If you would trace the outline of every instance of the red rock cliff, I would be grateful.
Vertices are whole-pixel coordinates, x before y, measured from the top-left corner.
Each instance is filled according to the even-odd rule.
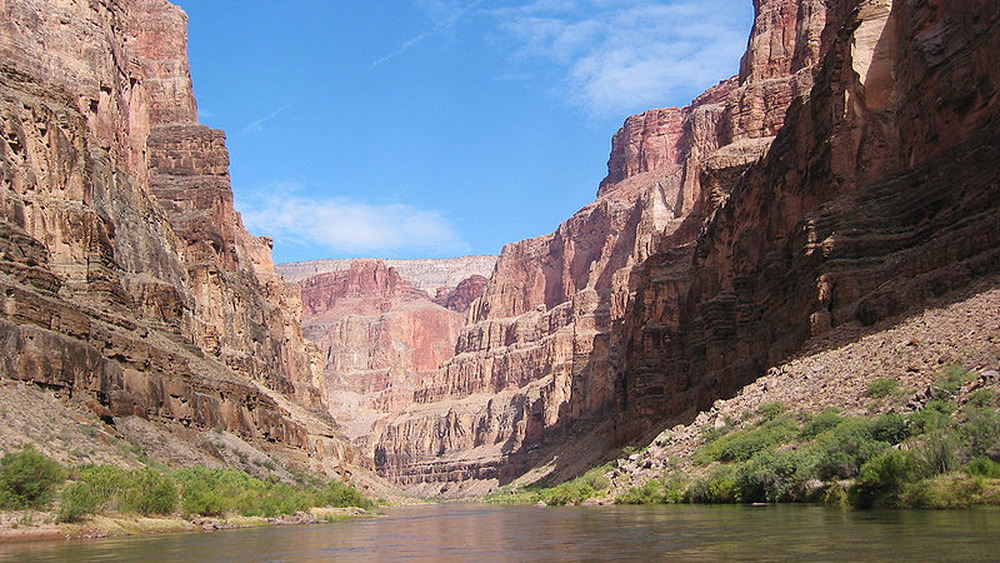
[[[614,139],[608,173],[595,200],[548,236],[507,245],[482,298],[471,304],[469,325],[459,337],[456,355],[414,392],[416,403],[382,425],[374,460],[382,473],[425,493],[460,490],[441,481],[502,482],[544,462],[592,456],[692,414],[740,388],[799,347],[812,334],[855,318],[867,323],[902,312],[925,297],[957,287],[997,266],[997,174],[991,147],[996,146],[997,74],[988,61],[997,57],[997,6],[984,1],[932,2],[758,0],[753,30],[737,77],[725,80],[685,108],[654,110],[628,119]]]
[[[377,421],[413,402],[413,392],[447,360],[453,356],[458,333],[464,324],[464,315],[432,302],[428,293],[416,288],[383,260],[355,260],[347,270],[321,274],[300,281],[304,305],[303,326],[306,337],[318,346],[322,360],[321,367],[329,390],[328,401],[331,414],[342,424],[349,437],[371,450],[373,427]]]
[[[813,90],[793,106],[769,153],[729,185],[730,195],[707,207],[711,217],[694,247],[682,254],[665,247],[645,264],[623,335],[624,358],[617,375],[616,439],[626,441],[669,422],[680,421],[734,391],[795,350],[810,336],[851,321],[869,324],[913,309],[926,299],[956,289],[1000,266],[997,153],[1000,75],[992,62],[1000,53],[1000,6],[987,1],[897,2],[870,0],[830,2]]]
[[[414,396],[418,404],[386,425],[375,460],[383,474],[413,485],[426,481],[505,479],[541,461],[569,437],[604,422],[617,402],[615,372],[621,347],[615,328],[623,324],[637,282],[632,273],[662,247],[690,246],[699,234],[703,200],[717,201],[725,195],[717,183],[737,176],[766,152],[792,101],[809,94],[826,15],[822,1],[763,1],[741,74],[718,84],[685,108],[655,110],[630,118],[614,137],[607,178],[601,184],[597,200],[564,223],[551,235],[505,246],[483,297],[470,306],[470,323],[458,340],[457,354]],[[771,32],[784,25],[783,33]]]
[[[267,243],[247,234],[232,206],[223,133],[198,125],[186,58],[186,17],[180,9],[162,0],[114,0],[98,3],[61,2],[53,0],[14,0],[0,3],[0,305],[0,377],[51,386],[87,404],[108,421],[130,416],[200,428],[223,427],[254,442],[284,444],[317,467],[356,455],[334,437],[330,418],[309,412],[289,399],[321,407],[322,380],[314,378],[297,322],[299,291],[275,275]]]

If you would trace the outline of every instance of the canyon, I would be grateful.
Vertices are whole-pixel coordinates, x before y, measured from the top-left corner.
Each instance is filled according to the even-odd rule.
[[[754,0],[755,22],[737,75],[723,80],[683,108],[656,109],[628,118],[613,138],[607,176],[597,188],[597,197],[549,235],[506,245],[499,256],[440,261],[330,260],[273,266],[269,239],[249,235],[234,208],[224,133],[199,125],[186,54],[185,15],[165,0],[117,0],[83,5],[55,0],[11,0],[0,4],[0,345],[0,396],[36,406],[72,430],[73,442],[96,441],[81,426],[146,447],[168,464],[235,463],[210,448],[190,448],[221,432],[232,447],[384,491],[398,487],[412,496],[479,496],[545,466],[550,479],[566,479],[616,456],[624,445],[649,443],[664,429],[685,425],[831,334],[856,341],[861,327],[888,327],[955,293],[993,281],[1000,266],[1000,72],[991,61],[1000,54],[1000,5],[984,0]],[[4,449],[32,440],[30,413],[7,407],[2,411]],[[991,329],[962,345],[983,350],[975,361],[996,364]],[[70,447],[52,441],[41,448],[65,460]],[[93,456],[118,455],[97,443]],[[913,367],[928,374],[935,361]]]
[[[506,245],[482,297],[473,302],[453,355],[420,382],[409,404],[375,425],[375,437],[364,442],[380,473],[419,495],[459,496],[487,491],[543,464],[557,481],[613,456],[619,446],[647,442],[666,427],[689,422],[718,399],[729,397],[834,327],[867,325],[919,311],[922,305],[996,270],[998,253],[997,172],[992,155],[997,134],[998,77],[986,62],[997,50],[997,8],[982,2],[932,2],[760,0],[740,74],[719,83],[686,107],[654,110],[629,118],[614,138],[606,176],[595,200],[547,236]]]

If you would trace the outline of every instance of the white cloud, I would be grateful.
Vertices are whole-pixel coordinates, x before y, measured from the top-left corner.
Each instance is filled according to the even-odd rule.
[[[251,133],[262,132],[265,124],[277,117],[277,116],[291,107],[291,105],[286,105],[277,109],[269,114],[254,121],[247,125],[243,130],[243,134]]]
[[[405,53],[426,39],[443,32],[455,25],[465,15],[485,2],[487,0],[418,0],[417,4],[430,18],[434,23],[432,29],[423,32],[404,42],[401,46],[372,62],[371,69],[380,66]]]
[[[317,198],[304,193],[300,187],[287,183],[274,186],[268,193],[257,193],[241,197],[237,203],[247,228],[252,232],[273,237],[277,244],[312,245],[323,247],[335,255],[345,254],[383,256],[409,251],[437,254],[456,254],[468,251],[468,246],[462,242],[449,221],[439,211],[401,203],[374,204],[347,198]]]
[[[498,27],[517,43],[511,58],[515,65],[540,60],[555,63],[563,70],[560,88],[566,100],[596,117],[609,117],[667,104],[688,102],[677,97],[702,89],[736,73],[740,56],[745,49],[749,25],[747,7],[734,5],[733,0],[536,0],[517,7],[493,10]]]

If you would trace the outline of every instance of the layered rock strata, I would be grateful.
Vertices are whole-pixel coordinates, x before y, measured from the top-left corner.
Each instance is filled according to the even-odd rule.
[[[323,380],[314,376],[297,320],[300,308],[298,287],[281,280],[273,270],[268,241],[249,236],[233,208],[223,133],[198,125],[186,58],[186,15],[164,0],[113,0],[97,4],[47,0],[14,0],[0,4],[0,238],[0,377],[35,383],[88,406],[108,423],[135,416],[166,424],[225,429],[250,441],[281,448],[300,461],[325,470],[356,457],[354,448],[334,436],[334,424],[322,411]]]
[[[484,278],[476,276],[457,285],[460,289],[447,293],[446,304],[437,304],[427,292],[417,288],[382,260],[354,260],[349,269],[316,275],[301,281],[304,310],[302,319],[305,336],[316,344],[320,352],[322,370],[325,374],[330,412],[341,422],[349,437],[371,449],[373,428],[378,421],[412,403],[414,391],[446,361],[453,356],[459,332],[465,323],[465,315],[458,311],[463,301],[476,299],[481,293]]]
[[[614,139],[608,173],[595,200],[548,236],[506,245],[483,297],[472,304],[455,356],[414,391],[415,403],[381,425],[374,456],[379,472],[426,494],[445,481],[501,482],[553,457],[556,448],[613,421],[598,452],[578,448],[577,455],[595,455],[685,418],[745,385],[802,345],[809,336],[854,320],[870,323],[903,312],[927,297],[962,285],[997,266],[997,174],[991,151],[996,144],[997,75],[988,62],[997,56],[997,7],[980,1],[932,2],[761,0],[739,75],[718,84],[685,108],[654,110],[628,119]]]
[[[478,275],[487,278],[491,275],[497,260],[497,256],[468,256],[466,257],[438,259],[383,260],[388,267],[396,270],[398,274],[417,288],[435,295],[440,288],[454,289],[464,280]],[[281,263],[276,266],[278,273],[291,281],[300,282],[308,278],[322,274],[349,270],[356,259],[327,259],[302,262]]]
[[[1000,5],[983,2],[869,2],[830,2],[813,91],[793,105],[769,153],[730,185],[730,196],[715,207],[702,235],[685,254],[666,248],[644,264],[623,335],[623,359],[617,374],[618,399],[615,438],[626,441],[661,427],[665,422],[684,421],[716,399],[730,395],[801,346],[810,337],[851,322],[869,324],[919,308],[928,299],[962,287],[1000,266],[1000,170],[996,166],[1000,100],[1000,74],[990,61],[1000,55]]]

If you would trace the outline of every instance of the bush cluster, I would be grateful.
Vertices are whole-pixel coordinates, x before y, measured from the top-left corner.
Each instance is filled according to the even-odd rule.
[[[43,507],[52,501],[56,487],[65,481],[65,473],[58,463],[38,453],[30,443],[19,452],[6,454],[0,461],[0,510],[14,510],[33,509]]]
[[[606,493],[611,487],[611,483],[606,474],[610,467],[606,465],[591,470],[579,477],[552,487],[548,487],[543,484],[535,484],[527,486],[520,490],[505,488],[498,492],[488,496],[486,502],[502,504],[536,504],[541,501],[550,506],[578,505],[588,499],[596,497]]]
[[[233,513],[249,516],[262,516],[271,517],[298,512],[315,506],[372,508],[375,504],[358,491],[341,482],[333,481],[325,485],[305,485],[293,486],[274,479],[261,480],[241,471],[195,468],[176,471],[176,478],[182,489],[182,511],[186,514],[198,514],[204,516],[217,516]]]
[[[692,482],[655,480],[618,496],[621,503],[688,502],[707,503],[792,502],[814,501],[840,504],[851,503],[858,507],[901,506],[944,508],[974,504],[1000,504],[1000,415],[995,408],[996,396],[992,391],[981,389],[969,394],[961,408],[954,400],[954,393],[970,379],[966,373],[948,368],[936,384],[938,398],[919,411],[906,416],[891,414],[858,418],[844,417],[834,408],[812,416],[791,414],[773,403],[758,409],[756,423],[745,429],[706,433],[706,443],[695,452],[692,460],[701,465],[715,464],[706,474]],[[883,397],[895,391],[896,380],[876,380],[869,388],[869,396]]]
[[[162,471],[147,467],[133,470],[107,465],[89,465],[77,467],[68,472],[56,462],[39,453],[30,445],[19,452],[5,455],[0,461],[0,511],[47,507],[53,502],[57,490],[69,474],[72,481],[63,487],[59,495],[58,517],[61,522],[73,522],[94,514],[112,512],[150,516],[175,514],[179,509],[184,515],[222,516],[230,514],[272,517],[289,514],[315,507],[358,507],[368,509],[376,504],[357,490],[342,482],[334,481],[325,484],[314,479],[291,486],[276,479],[259,480],[242,471],[196,468],[171,471]]]

